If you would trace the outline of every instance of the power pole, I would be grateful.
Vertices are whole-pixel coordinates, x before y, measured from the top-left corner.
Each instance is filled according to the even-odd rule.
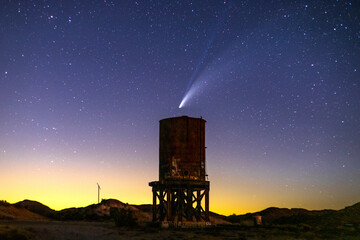
[[[100,203],[100,191],[101,189],[99,184],[97,182],[98,190],[98,203]]]

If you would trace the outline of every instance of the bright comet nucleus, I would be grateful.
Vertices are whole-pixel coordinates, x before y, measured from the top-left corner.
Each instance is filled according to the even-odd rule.
[[[184,106],[189,100],[190,99],[194,97],[199,90],[200,88],[200,84],[201,80],[200,82],[195,82],[186,93],[183,98],[179,106],[179,108],[185,107]]]
[[[182,108],[183,104],[184,106],[185,99],[183,99],[180,104],[179,107],[180,108]]]

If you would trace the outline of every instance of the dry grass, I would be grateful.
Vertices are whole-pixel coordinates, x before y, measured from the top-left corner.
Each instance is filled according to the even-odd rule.
[[[21,208],[17,208],[11,205],[10,206],[6,206],[0,205],[0,219],[4,219],[11,220],[9,219],[20,220],[46,220],[47,218],[32,212],[26,209]]]
[[[24,229],[24,228],[18,226],[6,225],[0,225],[0,239],[3,240],[35,240],[36,238],[33,233]]]

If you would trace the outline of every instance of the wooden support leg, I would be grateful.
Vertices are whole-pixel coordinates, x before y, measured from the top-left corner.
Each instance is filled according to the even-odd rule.
[[[163,190],[160,190],[159,193],[159,216],[160,214],[159,218],[161,218],[158,220],[163,221],[164,221],[165,216],[164,201],[164,194]]]
[[[201,213],[201,194],[200,190],[195,191],[197,192],[196,197],[196,220],[199,221],[200,221],[201,217],[200,219]]]
[[[205,192],[205,221],[209,221],[209,189],[206,189]]]
[[[167,197],[167,221],[172,221],[171,205],[171,191],[169,190],[167,190],[166,195],[167,193],[166,199]]]
[[[157,211],[156,207],[156,203],[157,193],[155,189],[153,187],[153,204],[152,209],[153,217],[152,221],[154,221],[155,223],[156,219],[156,213],[157,215],[156,211]]]
[[[192,189],[187,189],[187,203],[186,212],[187,210],[186,216],[187,214],[187,219],[188,221],[192,221],[192,207],[193,209],[192,202]]]
[[[183,190],[181,189],[179,189],[178,194],[178,205],[179,203],[178,208],[179,208],[178,215],[178,221],[181,222],[182,222],[183,212]]]

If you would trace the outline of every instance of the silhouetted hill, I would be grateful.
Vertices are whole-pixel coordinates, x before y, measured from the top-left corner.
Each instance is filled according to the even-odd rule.
[[[23,208],[28,210],[34,213],[47,217],[52,217],[56,211],[41,203],[36,201],[28,200],[24,200],[13,204],[13,205],[18,208]]]
[[[105,199],[107,200],[102,200],[102,202],[98,204],[93,204],[86,207],[76,208],[72,208],[64,209],[55,213],[54,218],[58,220],[96,220],[94,221],[101,220],[111,220],[110,213],[110,208],[127,209],[131,210],[136,218],[140,221],[150,221],[152,216],[148,213],[139,209],[135,206],[127,204],[115,199]]]
[[[339,211],[338,210],[338,214],[346,220],[355,221],[358,223],[360,223],[360,202],[345,208]]]
[[[356,229],[360,227],[360,203],[358,203],[337,211],[333,210],[322,210],[310,211],[305,209],[297,208],[292,209],[271,207],[258,212],[241,215],[236,215],[224,216],[210,211],[210,218],[213,223],[218,224],[227,224],[231,223],[252,226],[253,224],[254,216],[258,215],[262,216],[262,221],[264,225],[295,225],[304,224],[311,227],[330,228],[341,226],[354,226]],[[59,211],[56,211],[38,202],[29,200],[25,200],[14,204],[10,204],[5,201],[1,201],[0,208],[0,219],[44,219],[67,220],[87,220],[98,221],[111,220],[110,213],[110,209],[114,208],[131,210],[135,218],[140,222],[147,222],[152,220],[152,205],[148,204],[138,205],[131,205],[115,199],[107,199],[98,204],[93,204],[86,207],[64,209]]]
[[[348,225],[355,225],[360,226],[360,203],[358,203],[351,206],[350,206],[338,211],[333,211],[320,217],[319,223],[323,225],[325,224],[329,226]]]
[[[263,224],[268,225],[273,225],[296,224],[294,225],[305,224],[314,227],[328,228],[340,226],[345,225],[349,225],[360,226],[360,203],[358,203],[353,205],[337,211],[335,210],[317,210],[311,211],[304,209],[296,208],[292,209],[271,207],[259,212],[254,213],[250,213],[243,215],[231,215],[225,218],[228,221],[232,223],[239,224],[249,225],[254,220],[254,216],[258,215],[262,216],[262,220]]]
[[[150,213],[152,213],[152,205],[150,204],[144,204],[140,205],[132,205],[142,211]]]
[[[329,210],[311,211],[304,209],[296,208],[292,209],[284,208],[279,208],[271,207],[266,209],[259,212],[244,214],[246,215],[233,215],[226,217],[227,220],[233,223],[239,223],[243,221],[249,220],[253,220],[254,216],[258,215],[262,216],[262,221],[264,224],[285,223],[287,220],[289,224],[295,221],[291,219],[294,219],[308,217],[308,218],[321,216],[330,213],[335,210]]]
[[[360,202],[351,206],[345,208],[338,211],[333,210],[311,211],[307,211],[291,215],[292,216],[284,216],[273,221],[273,223],[278,224],[307,224],[311,226],[325,226],[328,228],[344,225],[353,225],[360,226]]]
[[[25,208],[18,206],[17,208],[16,206],[5,201],[0,201],[0,219],[9,220],[45,220],[48,218],[43,216]]]

